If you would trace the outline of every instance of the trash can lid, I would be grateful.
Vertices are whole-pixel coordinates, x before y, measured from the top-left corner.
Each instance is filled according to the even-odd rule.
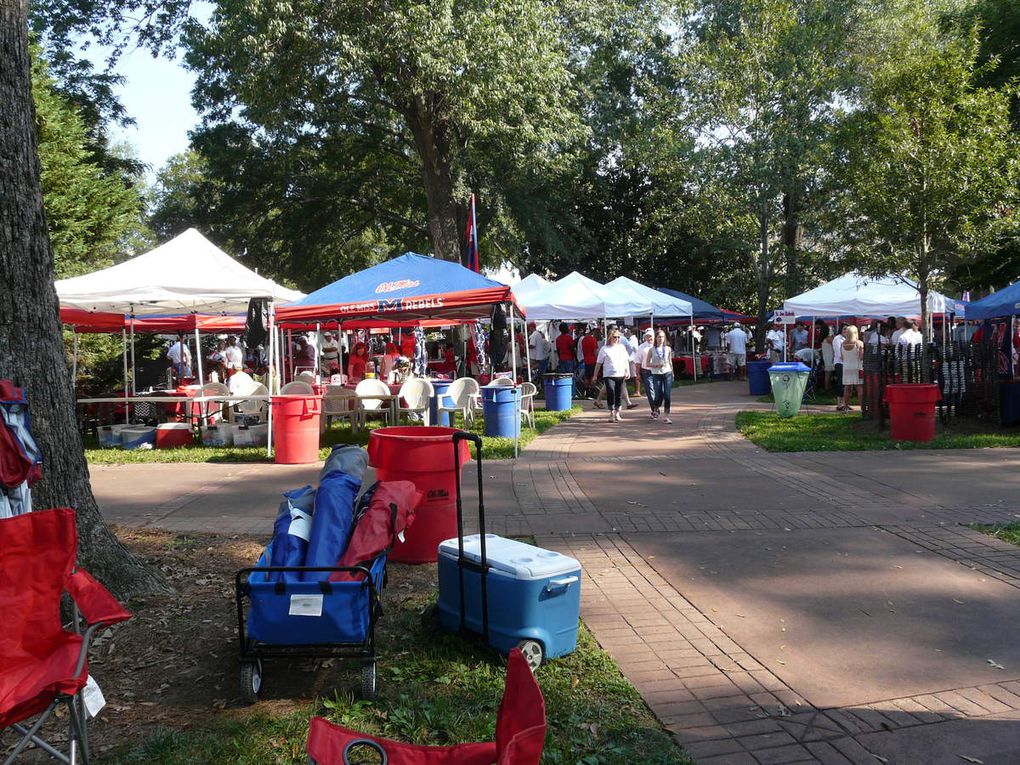
[[[772,364],[769,368],[769,373],[796,372],[810,372],[811,368],[801,362],[780,362]]]

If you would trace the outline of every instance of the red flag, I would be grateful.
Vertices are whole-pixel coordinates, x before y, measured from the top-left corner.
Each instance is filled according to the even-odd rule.
[[[478,274],[481,270],[478,244],[478,236],[475,203],[475,196],[473,193],[470,198],[470,206],[466,232],[467,246],[465,266]]]

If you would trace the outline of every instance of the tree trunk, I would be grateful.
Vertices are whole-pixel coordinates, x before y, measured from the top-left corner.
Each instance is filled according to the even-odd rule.
[[[769,297],[771,282],[770,250],[768,236],[768,217],[766,213],[766,203],[762,203],[762,209],[759,213],[759,259],[757,273],[757,304],[758,312],[754,338],[756,350],[760,353],[764,350]]]
[[[26,389],[32,414],[33,431],[42,451],[44,478],[33,487],[34,508],[71,507],[77,511],[80,562],[122,598],[166,589],[159,579],[121,544],[105,525],[90,487],[88,471],[76,422],[72,387],[64,353],[53,274],[53,260],[43,208],[34,109],[31,93],[27,32],[27,0],[0,1],[0,272],[5,276],[0,298],[0,377],[10,379]]]
[[[801,197],[798,190],[792,189],[783,194],[783,243],[786,266],[786,288],[787,298],[802,293],[804,288],[803,265],[800,260],[800,252],[803,234],[803,228],[800,221],[800,216],[802,209]]]
[[[427,202],[427,218],[434,256],[444,260],[461,262],[461,246],[460,231],[457,223],[459,207],[454,195],[454,184],[451,163],[452,146],[449,127],[441,117],[437,115],[428,98],[419,97],[409,111],[408,120],[422,164],[423,179]]]

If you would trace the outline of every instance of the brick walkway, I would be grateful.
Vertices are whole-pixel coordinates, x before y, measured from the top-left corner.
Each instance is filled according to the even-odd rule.
[[[484,463],[490,532],[534,536],[540,544],[574,555],[584,566],[583,618],[665,726],[699,763],[907,763],[1020,763],[1020,550],[963,526],[1020,518],[1020,456],[1015,450],[768,455],[735,432],[734,417],[739,409],[760,408],[739,384],[720,383],[676,390],[673,427],[650,421],[643,403],[619,424],[607,423],[605,411],[589,410],[539,437],[514,463]],[[120,523],[173,529],[268,533],[280,489],[315,480],[315,467],[137,465],[93,470],[93,482],[105,514]],[[464,482],[469,504],[473,481]]]

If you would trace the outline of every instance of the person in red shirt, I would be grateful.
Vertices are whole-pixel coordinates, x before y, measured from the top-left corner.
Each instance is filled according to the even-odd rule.
[[[360,382],[364,378],[366,367],[368,361],[367,350],[364,343],[358,342],[355,346],[349,358],[348,367],[348,381],[352,383]]]
[[[415,355],[416,345],[415,337],[412,330],[404,335],[401,340],[401,354],[409,359],[413,359]]]
[[[575,369],[575,363],[574,340],[570,333],[568,325],[562,322],[559,326],[560,335],[557,336],[555,344],[558,360],[557,372],[564,373],[573,373]]]
[[[598,351],[598,346],[599,334],[598,330],[594,330],[584,335],[582,339],[581,344],[581,350],[585,367],[584,375],[590,382],[594,372]]]

